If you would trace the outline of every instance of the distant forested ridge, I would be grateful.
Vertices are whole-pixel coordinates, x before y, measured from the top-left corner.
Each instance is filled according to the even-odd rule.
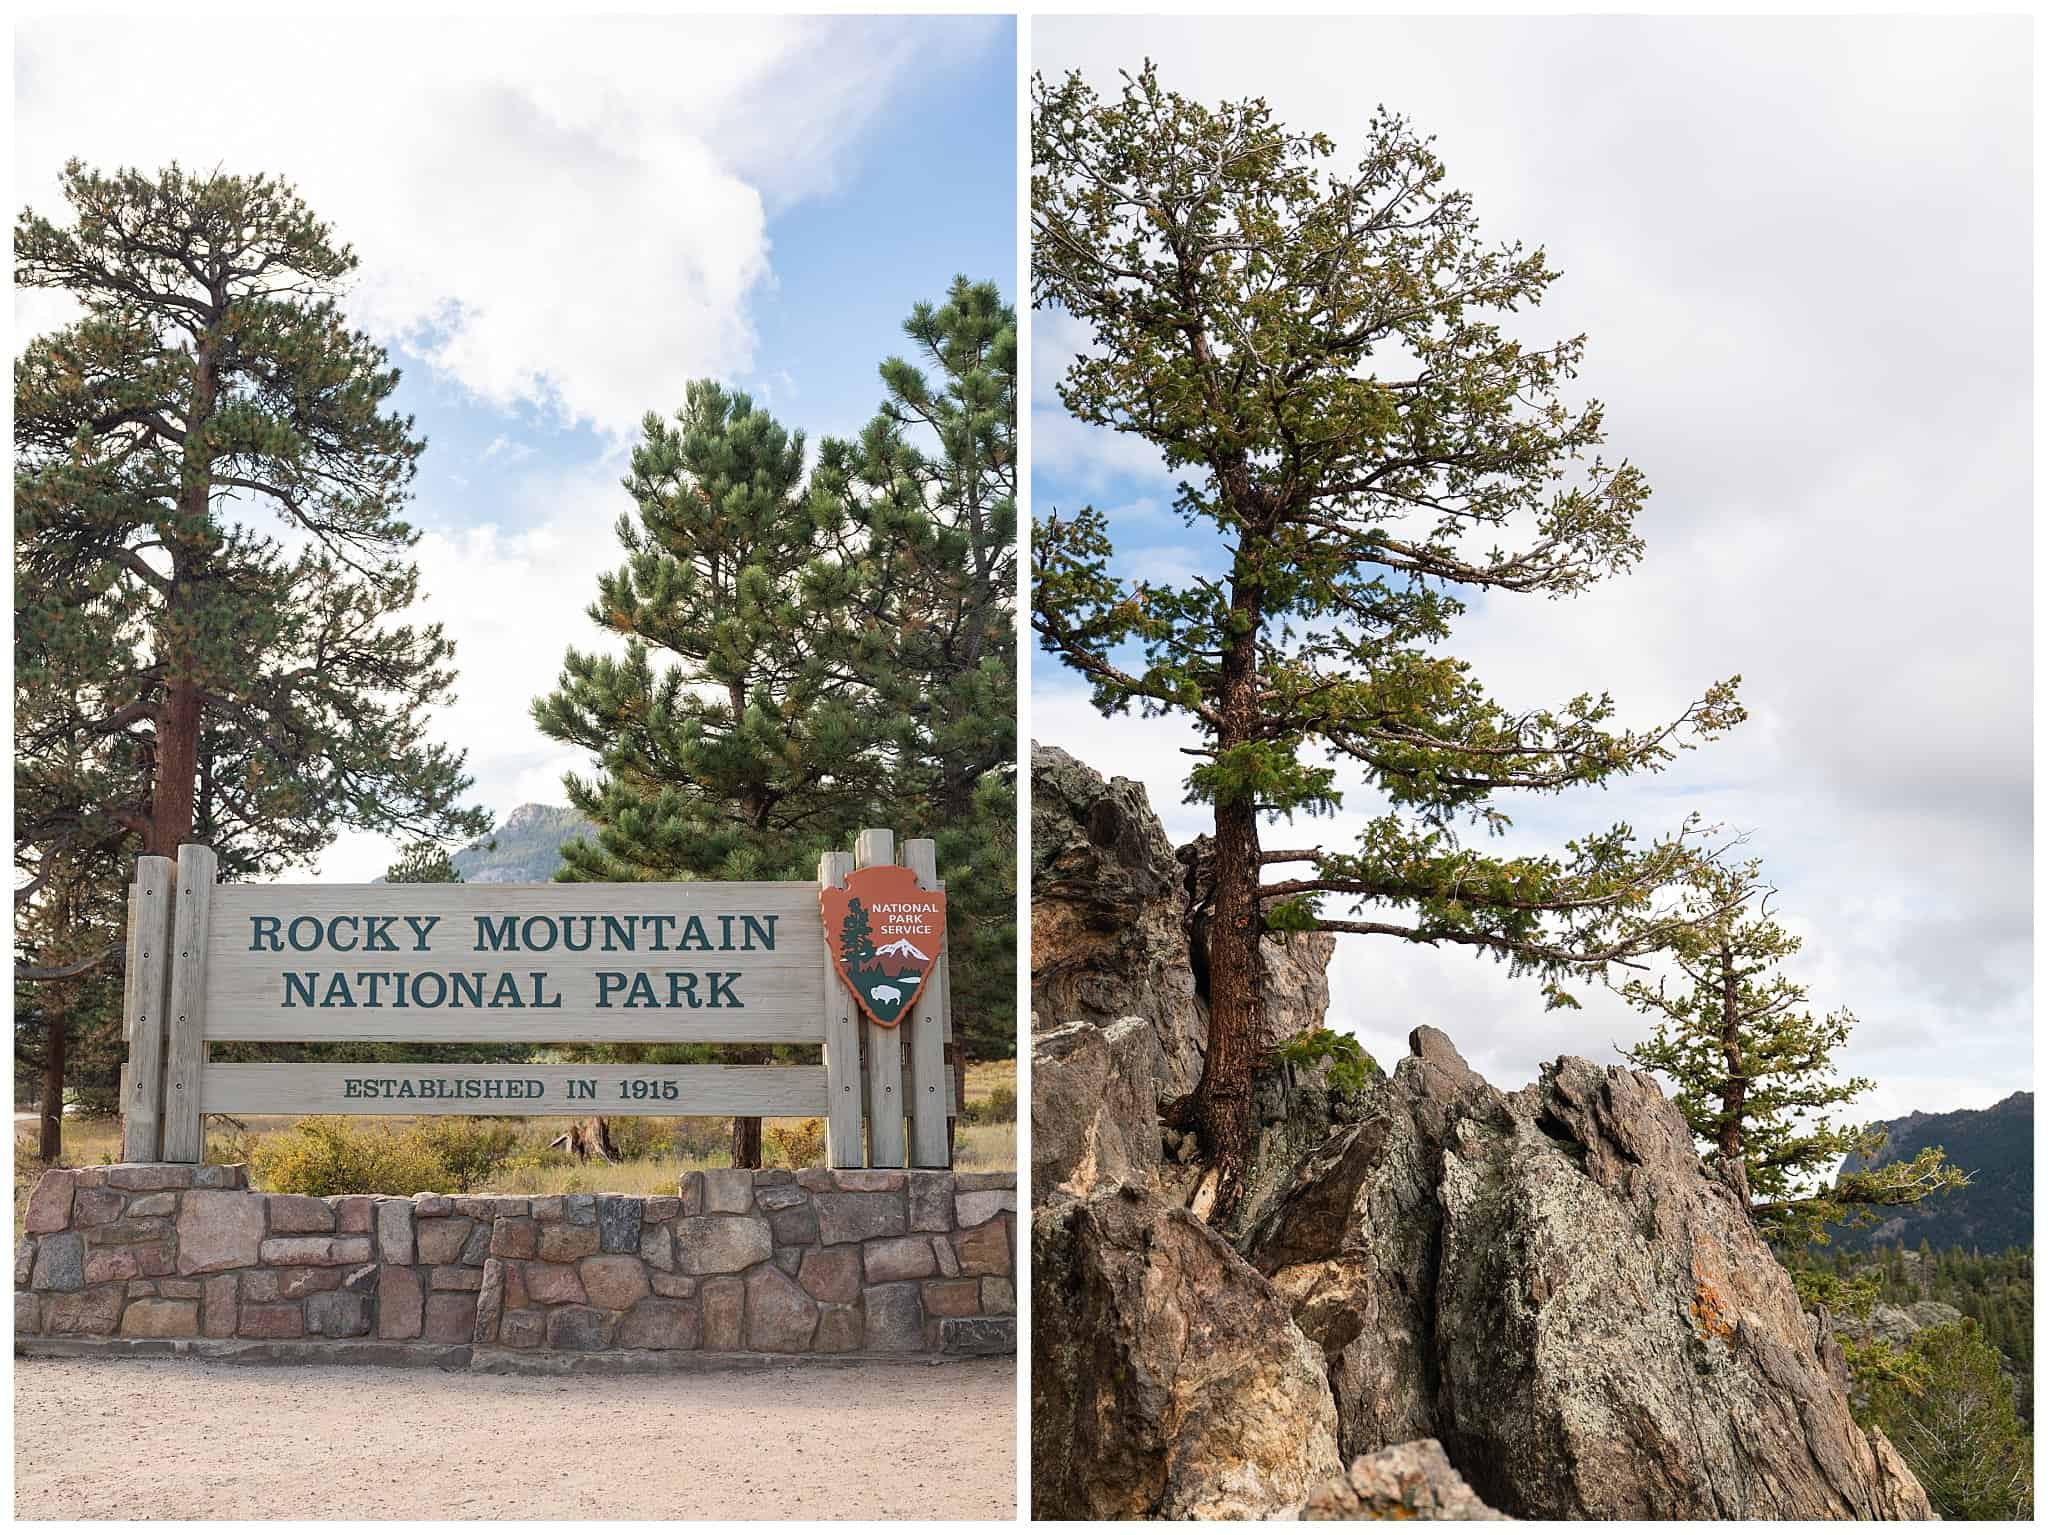
[[[1942,1146],[1949,1162],[1970,1173],[1971,1185],[1889,1213],[1884,1221],[1861,1229],[1836,1228],[1831,1240],[1850,1249],[1890,1246],[1973,1249],[1989,1253],[2033,1244],[2033,1093],[2017,1092],[1989,1108],[1936,1114],[1914,1113],[1886,1123],[1889,1138],[1877,1164],[1909,1158],[1924,1146]],[[1873,1164],[1851,1155],[1841,1167],[1845,1175]]]

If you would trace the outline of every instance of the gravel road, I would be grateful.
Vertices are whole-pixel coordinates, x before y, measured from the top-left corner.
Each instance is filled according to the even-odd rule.
[[[1015,1361],[1011,1359],[557,1378],[366,1366],[218,1364],[188,1359],[15,1359],[15,1511],[17,1518],[696,1519],[726,1518],[1011,1519],[1015,1512]]]

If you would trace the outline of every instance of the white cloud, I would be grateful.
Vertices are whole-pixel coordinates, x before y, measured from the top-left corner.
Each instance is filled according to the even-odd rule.
[[[906,61],[911,37],[900,24],[796,18],[530,21],[509,18],[410,21],[398,46],[383,26],[338,21],[287,49],[274,29],[197,27],[169,20],[42,20],[17,31],[15,176],[22,201],[58,215],[57,175],[66,157],[153,170],[174,157],[187,167],[281,172],[362,257],[351,315],[487,402],[542,404],[565,421],[629,434],[649,400],[677,397],[688,377],[742,372],[752,361],[748,300],[771,276],[767,219],[779,206],[832,188],[847,153]]]

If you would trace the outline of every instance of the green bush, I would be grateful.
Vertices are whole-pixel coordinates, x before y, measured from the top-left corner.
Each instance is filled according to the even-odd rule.
[[[342,1119],[321,1117],[299,1120],[290,1130],[259,1137],[250,1148],[249,1163],[255,1185],[268,1191],[322,1196],[355,1193],[402,1195],[448,1188],[454,1182],[449,1169],[417,1132],[400,1137],[385,1129],[357,1129]]]
[[[1017,1118],[1018,1099],[1014,1088],[1006,1085],[997,1085],[986,1099],[971,1100],[963,1106],[958,1117],[961,1123],[971,1125],[1014,1123]]]
[[[504,1165],[518,1144],[518,1130],[506,1121],[474,1116],[453,1116],[429,1120],[404,1139],[414,1140],[446,1169],[447,1178],[454,1192],[467,1193],[481,1185]]]
[[[607,1118],[607,1129],[620,1161],[654,1160],[672,1154],[674,1134],[670,1120],[648,1117]]]

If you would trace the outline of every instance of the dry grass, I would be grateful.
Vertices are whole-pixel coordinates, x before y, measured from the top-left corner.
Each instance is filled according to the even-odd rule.
[[[657,1139],[651,1152],[608,1165],[600,1162],[581,1164],[559,1153],[541,1150],[572,1123],[567,1118],[508,1119],[519,1128],[520,1147],[510,1163],[487,1180],[491,1192],[533,1195],[586,1192],[656,1194],[673,1193],[681,1173],[729,1164],[722,1147],[693,1154],[677,1153],[665,1125],[649,1129]],[[1017,1128],[1011,1121],[960,1125],[956,1141],[955,1166],[962,1170],[1010,1169],[1016,1166]],[[121,1160],[119,1119],[65,1117],[61,1165],[90,1167]],[[250,1145],[263,1137],[291,1130],[294,1116],[255,1116],[244,1119],[239,1135],[227,1121],[208,1121],[209,1160],[245,1158]],[[37,1157],[34,1128],[17,1123],[15,1146],[15,1234],[19,1238],[27,1193],[45,1166]],[[1016,1070],[1014,1061],[970,1063],[965,1076],[968,1105],[987,1104],[1000,1088],[1015,1092]],[[352,1125],[384,1127],[399,1135],[420,1122],[416,1117],[351,1118]],[[722,1134],[691,1137],[696,1145],[723,1142]],[[763,1130],[800,1122],[769,1120]]]

